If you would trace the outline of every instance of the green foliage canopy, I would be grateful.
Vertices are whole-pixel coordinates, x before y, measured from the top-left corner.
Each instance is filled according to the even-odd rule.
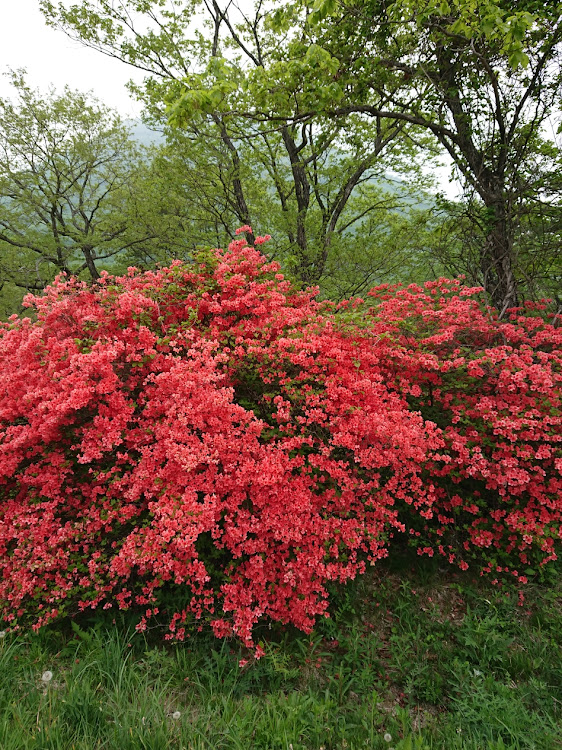
[[[102,266],[111,268],[120,254],[151,239],[151,232],[139,232],[128,213],[131,208],[134,182],[145,162],[128,129],[118,116],[88,96],[65,89],[60,95],[52,91],[45,95],[30,88],[25,81],[24,72],[11,73],[11,80],[16,96],[15,100],[0,100],[0,271],[2,283],[13,289],[39,290],[59,272],[97,279]]]
[[[274,27],[271,9],[261,2],[245,13],[213,3],[189,2],[176,3],[128,1],[117,5],[103,0],[73,4],[41,3],[49,22],[64,29],[72,38],[146,72],[145,82],[132,88],[145,104],[147,117],[154,123],[168,122],[185,132],[169,136],[168,175],[177,175],[173,196],[181,196],[189,183],[189,208],[182,212],[180,205],[173,211],[194,228],[191,239],[208,231],[209,243],[223,244],[230,239],[236,226],[249,225],[274,235],[270,253],[304,284],[320,284],[325,292],[339,297],[359,290],[402,268],[404,278],[416,263],[422,212],[413,209],[427,183],[421,177],[418,149],[404,123],[346,113],[339,117],[323,115],[301,118],[304,106],[328,106],[332,97],[311,86],[306,73],[313,67],[317,75],[333,80],[340,62],[314,41],[316,32],[306,32],[301,40],[289,40]],[[389,172],[407,175],[408,187],[404,184],[397,193],[379,188]],[[268,105],[267,116],[258,115],[256,108]],[[182,162],[186,168],[183,176],[176,167]],[[427,140],[419,131],[415,142]],[[367,249],[359,259],[359,246]]]

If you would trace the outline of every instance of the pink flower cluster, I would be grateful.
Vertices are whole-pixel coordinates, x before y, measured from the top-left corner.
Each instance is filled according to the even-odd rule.
[[[389,355],[382,369],[386,384],[405,397],[411,410],[436,423],[446,446],[426,462],[427,477],[435,487],[436,500],[424,523],[413,523],[410,514],[409,532],[417,541],[419,554],[437,551],[466,570],[470,559],[485,561],[481,571],[513,574],[521,583],[527,580],[520,570],[556,559],[556,546],[562,536],[562,330],[549,323],[546,304],[526,302],[525,307],[511,310],[507,320],[498,321],[497,312],[479,301],[480,289],[463,288],[460,282],[440,279],[420,287],[412,285],[405,289],[380,287],[370,291],[372,331],[389,338]]]
[[[309,631],[327,608],[327,583],[351,579],[385,555],[406,531],[422,552],[439,552],[464,568],[477,547],[484,556],[486,569],[513,569],[513,560],[527,564],[538,552],[542,562],[555,558],[562,511],[561,333],[533,310],[515,311],[510,322],[500,322],[477,300],[480,292],[443,279],[421,287],[374,289],[367,301],[354,300],[338,305],[316,301],[316,290],[297,291],[260,252],[239,238],[225,251],[218,250],[190,265],[175,262],[168,268],[116,278],[105,275],[94,285],[59,279],[39,298],[28,298],[38,320],[13,317],[0,331],[0,615],[11,627],[38,626],[88,608],[141,609],[141,630],[149,620],[168,623],[169,637],[184,638],[192,628],[210,623],[218,637],[235,635],[252,647],[254,625],[265,617]]]

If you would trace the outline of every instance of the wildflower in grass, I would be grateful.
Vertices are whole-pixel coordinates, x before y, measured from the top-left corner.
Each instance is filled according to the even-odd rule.
[[[6,637],[7,633],[5,630],[1,630],[3,631],[0,631],[0,639],[4,639]]]
[[[388,733],[388,732],[384,734],[383,738],[385,742],[389,743],[392,741],[392,737],[390,733]]]
[[[46,670],[48,671],[43,672],[41,679],[43,683],[48,684],[52,680],[53,676],[53,675],[52,671]]]
[[[177,720],[179,720],[181,717],[181,713],[180,711],[176,711],[172,713],[172,719]]]

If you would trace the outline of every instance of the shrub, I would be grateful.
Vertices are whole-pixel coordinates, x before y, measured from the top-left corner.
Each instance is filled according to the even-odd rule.
[[[560,332],[541,318],[514,311],[515,320],[502,324],[476,298],[478,291],[444,280],[417,287],[373,290],[368,302],[355,300],[337,305],[316,301],[316,290],[297,291],[260,252],[237,239],[228,249],[200,255],[195,263],[113,278],[105,274],[95,286],[61,278],[39,298],[28,298],[38,320],[12,318],[1,333],[0,416],[0,612],[13,628],[43,624],[88,608],[142,609],[141,630],[151,618],[169,625],[168,637],[180,638],[209,621],[217,636],[235,635],[252,647],[254,625],[264,617],[308,630],[327,609],[327,582],[348,580],[385,555],[405,530],[424,552],[439,551],[464,568],[469,549],[484,550],[486,570],[499,558],[509,570],[513,559],[529,563],[537,549],[543,562],[554,557],[561,526]]]
[[[382,369],[387,384],[408,400],[410,408],[438,424],[446,448],[427,462],[426,469],[436,487],[437,498],[427,523],[411,524],[410,533],[418,539],[419,552],[439,552],[466,569],[470,558],[486,561],[483,570],[496,573],[510,572],[522,582],[527,580],[520,567],[533,574],[532,562],[541,565],[556,558],[555,542],[561,538],[562,482],[562,330],[549,323],[546,304],[529,302],[522,308],[512,309],[505,322],[479,299],[481,290],[462,287],[459,281],[440,280],[405,289],[378,287],[369,293],[375,304],[365,313],[373,320],[373,331],[389,336],[394,344]]]

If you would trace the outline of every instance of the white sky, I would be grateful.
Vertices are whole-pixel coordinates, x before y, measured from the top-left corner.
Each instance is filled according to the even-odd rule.
[[[27,82],[34,88],[45,90],[51,85],[58,89],[66,85],[83,92],[91,90],[103,103],[117,110],[125,117],[139,117],[141,106],[130,97],[124,85],[129,79],[142,80],[142,74],[121,62],[86,48],[70,39],[63,33],[47,26],[39,9],[39,0],[0,0],[0,73],[4,73],[9,69],[27,68]],[[8,98],[11,94],[11,87],[3,74],[0,78],[0,96]]]

